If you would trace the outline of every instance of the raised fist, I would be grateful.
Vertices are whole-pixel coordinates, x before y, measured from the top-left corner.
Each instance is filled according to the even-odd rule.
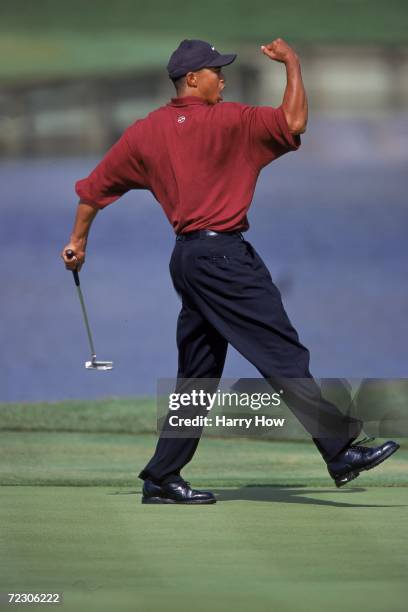
[[[271,59],[276,61],[285,63],[287,61],[294,58],[297,59],[297,56],[294,50],[281,38],[277,38],[269,44],[261,46],[261,51]]]

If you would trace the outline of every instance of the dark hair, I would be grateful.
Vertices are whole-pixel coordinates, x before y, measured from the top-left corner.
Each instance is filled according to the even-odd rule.
[[[176,89],[177,93],[181,91],[184,87],[186,83],[186,75],[183,75],[177,78],[171,79]]]

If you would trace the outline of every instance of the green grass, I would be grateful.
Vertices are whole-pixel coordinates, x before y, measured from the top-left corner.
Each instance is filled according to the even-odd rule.
[[[292,44],[374,44],[395,45],[408,44],[408,6],[405,0],[390,0],[386,3],[375,0],[294,0],[280,3],[263,0],[209,0],[205,3],[185,0],[156,0],[149,3],[144,0],[118,0],[113,4],[107,0],[70,0],[37,0],[34,4],[21,0],[2,0],[0,12],[0,78],[9,79],[82,74],[110,74],[114,71],[150,66],[165,67],[169,54],[182,38],[202,38],[210,40],[223,50],[232,46],[238,50],[242,44],[254,46],[254,54],[258,51],[259,45],[280,36]]]
[[[141,487],[136,475],[153,453],[157,438],[153,435],[140,435],[92,433],[1,432],[0,437],[0,484],[7,485],[120,486]],[[255,484],[277,486],[297,485],[304,486],[333,486],[325,466],[312,443],[300,442],[261,441],[237,438],[221,439],[204,438],[200,443],[199,449],[192,463],[186,467],[184,475],[196,485],[238,487]],[[383,465],[360,476],[358,483],[363,482],[365,486],[407,486],[408,450],[404,448]]]
[[[156,401],[151,398],[108,398],[100,400],[75,400],[55,402],[20,403],[0,403],[0,431],[66,431],[89,432],[132,433],[152,433],[156,431]]]
[[[0,406],[0,544],[0,592],[63,592],[65,611],[166,611],[209,610],[308,612],[326,610],[341,612],[350,607],[376,612],[405,610],[408,593],[406,583],[407,566],[408,490],[407,484],[408,450],[405,445],[391,459],[339,491],[335,489],[313,444],[305,442],[262,441],[238,438],[203,438],[195,457],[182,474],[196,486],[210,488],[216,493],[219,503],[206,507],[152,506],[141,505],[141,482],[136,475],[154,451],[157,437],[150,433],[123,433],[127,426],[146,430],[154,424],[154,406],[150,400],[112,399],[99,402],[65,402],[53,404],[4,404]]]
[[[0,562],[0,587],[4,591],[64,592],[64,610],[176,611],[207,610],[265,611],[275,609],[289,612],[330,610],[363,609],[377,612],[406,610],[406,571],[407,489],[355,488],[337,492],[330,489],[244,489],[236,491],[218,490],[226,501],[209,507],[162,507],[142,506],[135,488],[4,487],[0,509],[3,553]]]
[[[157,433],[157,413],[162,417],[166,414],[167,398],[162,397],[159,402],[155,399],[147,397],[133,398],[117,398],[113,397],[94,401],[71,400],[67,401],[27,403],[0,403],[0,431],[51,431],[137,434],[142,433]],[[378,385],[366,392],[355,414],[365,421],[365,433],[378,437],[401,437],[403,445],[408,435],[408,423],[405,417],[405,402],[406,390],[404,386],[396,384],[389,388],[381,389]],[[308,435],[294,415],[283,403],[273,411],[273,416],[286,419],[283,429],[260,428],[252,426],[249,430],[209,427],[205,428],[205,435],[213,437],[229,437],[236,435],[240,432],[248,437],[256,437],[263,440],[309,440]],[[223,414],[227,417],[248,417],[248,408],[238,406],[229,408],[214,407],[212,416]],[[327,389],[324,393],[325,397],[337,405],[344,413],[347,409],[347,400],[343,399],[331,389]],[[261,410],[258,415],[271,416],[267,410]]]

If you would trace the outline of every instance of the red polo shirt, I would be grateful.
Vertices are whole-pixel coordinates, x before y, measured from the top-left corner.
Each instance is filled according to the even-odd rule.
[[[212,105],[195,96],[172,98],[169,103],[132,124],[112,147],[88,177],[76,182],[76,191],[81,201],[102,209],[132,189],[149,189],[159,202],[176,233],[183,233],[205,228],[221,231],[244,230],[248,228],[247,212],[252,200],[259,172],[266,165],[287,152],[300,147],[300,137],[290,133],[282,107],[251,106],[232,102],[222,102]]]

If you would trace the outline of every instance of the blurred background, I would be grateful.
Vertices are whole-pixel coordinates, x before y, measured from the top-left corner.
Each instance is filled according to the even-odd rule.
[[[247,236],[266,261],[302,341],[311,349],[311,371],[318,377],[405,377],[407,373],[407,288],[408,36],[408,4],[402,0],[288,0],[284,3],[273,0],[164,1],[51,0],[2,0],[0,7],[0,177],[2,189],[0,235],[4,254],[1,260],[0,401],[29,401],[154,395],[158,378],[175,377],[177,360],[175,333],[179,302],[171,284],[167,266],[175,238],[159,205],[148,191],[131,192],[98,215],[91,230],[81,281],[99,359],[113,359],[116,369],[108,373],[86,371],[83,364],[89,357],[87,338],[71,273],[66,271],[59,255],[71,232],[77,201],[73,184],[88,174],[129,124],[168,101],[175,94],[165,69],[170,54],[185,37],[210,41],[221,52],[238,52],[238,60],[226,70],[225,100],[279,106],[285,86],[285,66],[266,59],[259,46],[281,36],[297,50],[309,98],[310,118],[301,149],[278,160],[262,172],[249,215],[251,226]],[[231,348],[224,375],[231,377],[256,376],[256,370]]]

